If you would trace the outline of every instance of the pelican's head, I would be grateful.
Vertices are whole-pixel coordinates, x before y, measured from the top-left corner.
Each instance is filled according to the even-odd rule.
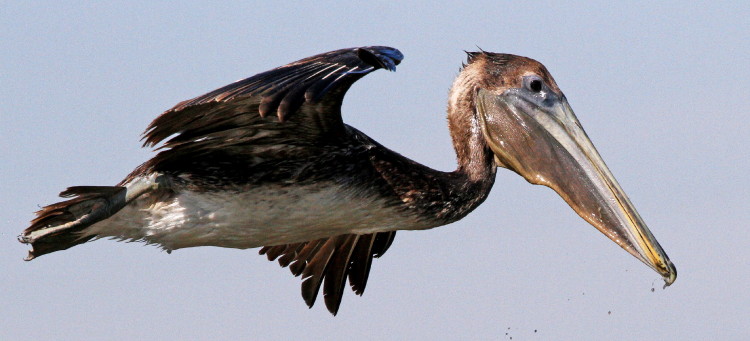
[[[463,72],[469,72],[474,79],[473,97],[476,117],[486,143],[493,153],[496,165],[513,170],[531,183],[547,186],[554,190],[584,219],[624,249],[663,276],[666,285],[672,284],[676,278],[676,269],[630,201],[596,150],[555,81],[543,65],[535,60],[513,55],[478,52],[469,54],[469,61]]]

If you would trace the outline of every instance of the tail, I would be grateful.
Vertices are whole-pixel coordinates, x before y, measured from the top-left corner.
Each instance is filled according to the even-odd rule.
[[[166,177],[156,172],[146,177],[139,177],[124,186],[82,186],[70,187],[59,195],[71,199],[47,206],[36,212],[37,216],[18,238],[21,243],[31,244],[32,248],[25,260],[29,261],[44,254],[67,249],[90,240],[96,236],[82,234],[83,230],[96,223],[110,217],[142,194],[158,189],[169,188],[169,183]]]
[[[71,187],[59,194],[63,197],[72,197],[72,199],[46,206],[36,213],[37,217],[31,221],[31,225],[19,236],[19,242],[31,244],[32,248],[25,260],[31,260],[41,255],[66,249],[88,241],[95,236],[85,236],[80,233],[86,228],[114,214],[111,203],[119,201],[118,197],[124,196],[126,188],[117,186],[113,187],[92,186]]]

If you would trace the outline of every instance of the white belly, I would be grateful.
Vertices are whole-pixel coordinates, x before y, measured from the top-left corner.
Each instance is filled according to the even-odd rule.
[[[422,229],[435,226],[394,208],[386,206],[384,200],[367,198],[330,186],[311,185],[306,187],[282,187],[264,188],[242,193],[212,193],[182,192],[167,200],[151,204],[144,200],[137,200],[111,217],[84,230],[83,234],[104,237],[113,237],[124,240],[139,240],[160,245],[167,250],[197,246],[221,246],[241,249],[306,241],[348,233],[362,234],[401,229]]]

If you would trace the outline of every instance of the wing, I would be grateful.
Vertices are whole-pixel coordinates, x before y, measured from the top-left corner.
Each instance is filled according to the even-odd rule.
[[[151,164],[155,170],[180,168],[169,165],[182,164],[185,158],[191,159],[216,152],[226,155],[240,156],[246,160],[266,160],[277,158],[287,158],[314,154],[316,146],[339,143],[346,134],[340,111],[343,98],[349,87],[357,80],[381,67],[393,72],[404,56],[396,48],[378,46],[337,50],[303,59],[239,81],[203,95],[180,103],[154,120],[144,134],[144,146],[153,146],[172,136],[158,148],[164,150],[153,159]]]
[[[322,148],[344,142],[348,135],[341,117],[341,106],[345,93],[355,81],[380,68],[394,71],[404,56],[396,48],[378,46],[337,50],[303,59],[231,84],[201,96],[180,103],[154,120],[144,134],[144,146],[154,146],[163,142],[160,153],[128,177],[133,178],[137,173],[155,171],[222,172],[210,175],[231,178],[237,173],[263,173],[266,167],[277,168],[294,160],[322,155]],[[383,232],[369,235],[345,235],[293,244],[264,247],[259,251],[271,260],[277,259],[282,266],[289,266],[294,276],[303,276],[302,295],[309,307],[313,305],[322,285],[327,309],[335,314],[338,310],[347,277],[355,293],[361,295],[364,291],[373,257],[382,255],[392,242],[396,232]]]
[[[373,257],[381,257],[392,244],[396,231],[362,235],[350,234],[300,243],[267,247],[263,247],[259,253],[267,255],[268,259],[272,261],[278,258],[279,264],[283,267],[288,267],[295,276],[303,275],[302,296],[309,307],[313,307],[321,285],[323,285],[324,300],[327,308],[332,314],[336,315],[341,301],[347,277],[352,289],[358,295],[362,295],[366,285]]]

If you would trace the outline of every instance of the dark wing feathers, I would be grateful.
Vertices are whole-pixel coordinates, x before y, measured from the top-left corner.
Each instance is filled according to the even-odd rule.
[[[323,122],[322,126],[306,128],[324,129],[318,134],[337,133],[343,129],[340,110],[344,94],[355,81],[375,70],[383,68],[393,71],[404,57],[397,49],[381,46],[373,46],[338,50],[306,58],[233,83],[190,100],[183,101],[154,120],[144,134],[144,146],[153,146],[170,136],[177,135],[165,143],[163,147],[174,148],[185,142],[203,139],[228,138],[221,133],[238,127],[251,127],[263,117],[274,116],[281,122],[291,120],[297,115],[318,116],[299,120],[303,122]]]
[[[248,163],[255,159],[260,160],[301,157],[319,152],[314,148],[343,136],[345,130],[340,111],[345,93],[354,82],[373,71],[382,68],[393,72],[404,56],[396,49],[380,46],[337,50],[303,59],[231,84],[190,100],[183,101],[154,120],[144,134],[144,146],[152,146],[164,142],[159,148],[163,150],[147,166],[157,171],[178,169],[183,171],[199,159],[209,160],[208,155],[221,155],[221,160],[242,160]],[[296,276],[303,275],[302,296],[309,306],[313,305],[322,285],[327,309],[335,315],[339,307],[347,277],[355,294],[361,295],[364,291],[373,258],[381,256],[392,243],[395,232],[383,232],[369,235],[344,235],[299,243],[263,247],[259,252],[287,267]],[[231,155],[240,156],[236,159],[226,158]]]
[[[375,234],[363,235],[358,240],[351,258],[358,261],[351,263],[348,276],[350,285],[355,294],[362,295],[366,285],[370,269],[374,255],[372,249],[376,237]]]
[[[336,315],[340,305],[344,290],[348,272],[350,269],[350,263],[354,248],[360,235],[346,235],[343,240],[338,245],[334,254],[326,268],[326,272],[323,285],[323,289],[324,301],[327,308],[333,315]]]
[[[304,247],[305,243],[299,243],[295,244],[291,244],[287,245],[287,248],[283,251],[283,255],[277,260],[282,267],[286,267],[294,261],[299,251]]]
[[[322,284],[324,298],[326,306],[331,313],[336,314],[340,305],[347,277],[353,291],[358,295],[362,295],[366,285],[373,257],[379,257],[384,254],[393,241],[396,231],[362,235],[349,234],[300,243],[263,247],[258,253],[266,255],[269,260],[277,260],[282,267],[288,266],[295,276],[303,275],[302,296],[308,306],[312,307]]]
[[[160,152],[138,171],[175,172],[187,173],[204,170],[210,165],[223,162],[235,164],[243,163],[242,168],[252,168],[257,164],[271,161],[302,160],[321,153],[321,148],[342,142],[347,136],[340,110],[345,93],[354,82],[373,71],[382,68],[393,70],[403,57],[399,51],[389,47],[376,46],[338,50],[303,59],[231,84],[193,99],[181,102],[155,119],[144,133],[144,146],[154,146],[161,143]],[[213,178],[233,178],[245,175],[231,173],[229,168],[211,170]],[[129,179],[140,174],[130,174]]]
[[[298,256],[296,257],[296,261],[289,266],[290,270],[295,277],[301,275],[310,261],[311,258],[315,256],[320,247],[322,246],[326,239],[321,239],[308,242],[300,251]]]
[[[384,233],[379,233],[375,236],[375,240],[373,246],[373,256],[378,258],[384,254],[392,244],[395,237],[395,230],[394,232]]]
[[[302,273],[303,281],[301,287],[302,296],[308,306],[312,307],[317,297],[318,292],[322,283],[324,276],[328,274],[326,271],[337,249],[337,245],[342,242],[345,237],[344,235],[328,238],[317,251],[314,257],[312,257]]]

